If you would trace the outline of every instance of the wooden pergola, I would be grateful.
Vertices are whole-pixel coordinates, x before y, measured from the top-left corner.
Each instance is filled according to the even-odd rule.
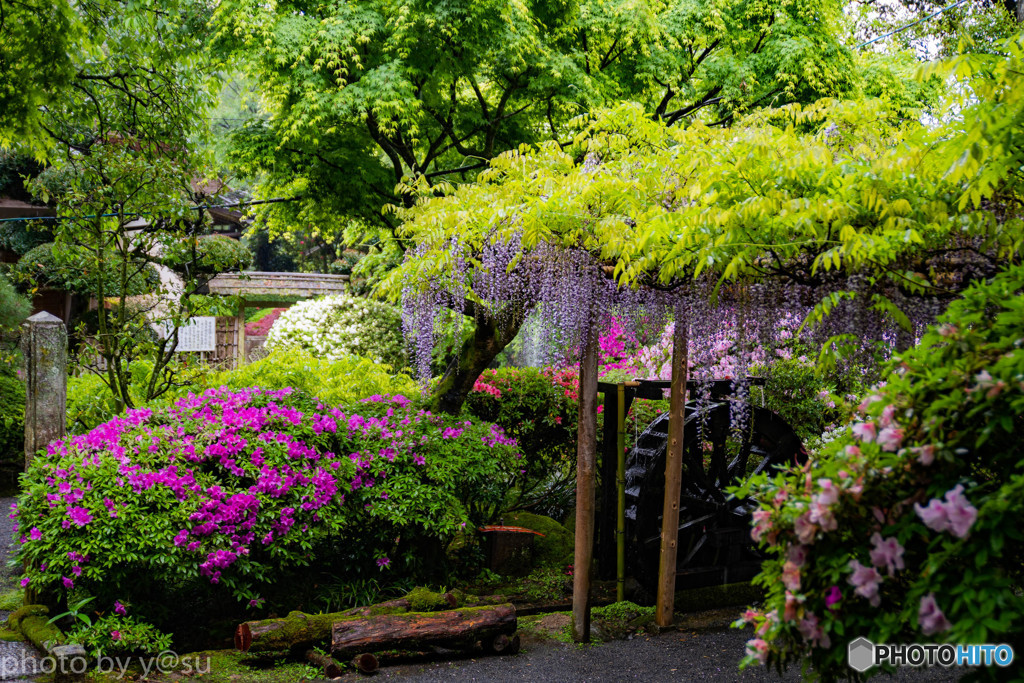
[[[349,288],[349,276],[332,274],[247,271],[242,273],[221,273],[207,283],[207,293],[216,295],[237,297],[239,302],[236,317],[237,338],[236,353],[236,365],[242,365],[245,361],[245,309],[249,307],[259,308],[289,306],[299,300],[321,296],[346,293]]]

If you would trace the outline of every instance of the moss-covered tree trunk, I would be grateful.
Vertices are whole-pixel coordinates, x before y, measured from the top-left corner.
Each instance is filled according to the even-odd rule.
[[[467,305],[467,313],[475,313],[476,323],[473,335],[464,342],[458,354],[450,363],[433,393],[432,405],[435,410],[450,414],[457,415],[479,376],[517,335],[525,316],[525,312],[519,312],[503,317],[500,321],[481,308],[474,305]]]

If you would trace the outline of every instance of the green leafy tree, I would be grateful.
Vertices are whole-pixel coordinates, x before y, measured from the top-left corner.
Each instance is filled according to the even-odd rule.
[[[244,65],[253,82],[259,83],[271,118],[252,122],[236,133],[233,160],[237,171],[258,179],[263,195],[300,197],[302,201],[265,206],[264,214],[276,231],[303,231],[357,242],[364,228],[380,228],[387,236],[397,229],[396,217],[380,210],[391,204],[408,207],[414,201],[408,183],[416,178],[431,183],[469,181],[497,155],[522,144],[556,140],[565,145],[571,141],[567,122],[584,113],[628,99],[642,102],[646,112],[673,125],[699,117],[724,124],[752,107],[854,93],[860,86],[855,59],[842,44],[841,3],[823,0],[797,4],[772,0],[742,6],[722,0],[677,2],[598,0],[558,3],[455,2],[432,4],[399,1],[323,4],[293,1],[269,5],[251,0],[229,0],[220,4],[213,19],[222,45]],[[395,249],[394,241],[383,241],[380,249]]]
[[[551,143],[497,157],[476,184],[460,186],[439,197],[426,190],[419,204],[404,213],[406,234],[420,245],[416,255],[394,272],[388,282],[393,295],[408,287],[429,287],[451,273],[451,241],[458,240],[471,262],[488,243],[518,239],[526,252],[545,242],[589,251],[603,261],[620,284],[667,286],[706,273],[723,281],[776,278],[830,289],[811,317],[818,321],[844,300],[866,295],[868,304],[906,326],[909,321],[893,300],[896,293],[953,297],[972,278],[986,277],[1019,258],[1021,233],[1016,155],[1020,96],[1013,60],[987,67],[976,87],[986,100],[944,129],[935,131],[905,120],[885,102],[820,103],[806,107],[792,105],[751,115],[729,131],[695,123],[684,129],[651,120],[640,105],[626,105],[596,119],[584,129],[570,149]],[[459,407],[464,393],[502,345],[506,333],[488,346],[475,339],[438,385],[440,405]],[[847,283],[850,276],[863,278],[867,286],[858,293]],[[488,302],[472,301],[474,311],[487,307]],[[972,60],[954,67],[965,73]],[[952,266],[948,254],[959,254]]]

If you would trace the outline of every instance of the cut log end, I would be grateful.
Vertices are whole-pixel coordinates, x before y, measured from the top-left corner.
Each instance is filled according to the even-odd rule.
[[[242,623],[236,627],[234,635],[234,645],[236,649],[242,652],[247,652],[251,646],[252,642],[252,635],[250,627],[247,623]]]
[[[326,678],[332,679],[341,677],[344,673],[341,667],[329,656],[318,653],[312,650],[306,651],[306,658],[310,663],[319,667],[322,669]]]
[[[377,673],[379,669],[379,660],[373,653],[363,653],[356,656],[353,661],[353,666],[360,672],[367,675]]]
[[[517,654],[520,648],[520,638],[518,634],[510,636],[505,634],[499,634],[490,639],[483,642],[482,644],[486,652],[497,655],[506,654],[510,655]]]

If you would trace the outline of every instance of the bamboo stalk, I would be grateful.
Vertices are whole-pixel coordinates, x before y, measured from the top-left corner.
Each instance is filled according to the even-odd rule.
[[[657,601],[655,620],[658,627],[669,627],[673,620],[677,554],[679,507],[682,471],[685,406],[685,394],[687,383],[688,321],[684,319],[683,306],[676,306],[670,397],[670,413],[666,464],[664,502],[662,524]]]
[[[616,567],[617,571],[616,580],[616,599],[621,603],[625,598],[624,590],[625,582],[625,414],[625,386],[622,382],[617,385],[617,468],[616,472],[617,490],[616,547]]]
[[[593,543],[595,524],[595,481],[598,350],[597,328],[591,324],[580,363],[577,459],[577,481],[572,621],[573,638],[577,642],[588,642],[590,637],[590,577],[593,554]]]

